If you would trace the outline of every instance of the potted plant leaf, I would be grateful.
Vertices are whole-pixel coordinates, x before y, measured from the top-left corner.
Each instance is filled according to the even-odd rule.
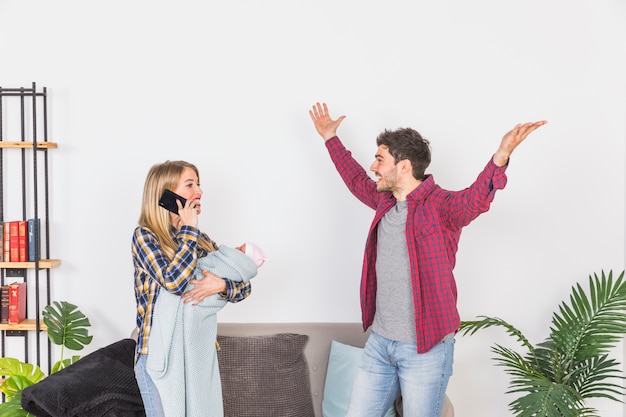
[[[514,326],[497,317],[479,316],[476,321],[463,321],[459,330],[460,335],[472,335],[479,330],[495,326],[504,327],[507,333],[516,339],[526,351],[522,354],[498,344],[491,347],[491,351],[497,356],[493,358],[511,377],[508,393],[517,394],[518,398],[509,404],[509,408],[517,417],[568,417],[597,416],[597,411],[587,406],[585,401],[591,398],[605,398],[619,402],[624,390],[621,383],[624,378],[618,362],[608,356],[610,352],[626,333],[626,283],[623,271],[615,281],[611,270],[607,276],[603,271],[600,277],[595,274],[589,277],[589,286],[587,294],[579,283],[572,288],[569,303],[562,302],[553,316],[548,338],[535,346]]]
[[[56,301],[44,308],[42,312],[43,320],[46,326],[49,339],[53,344],[61,346],[61,357],[51,369],[51,374],[70,365],[80,359],[79,355],[74,355],[70,358],[64,358],[65,348],[76,351],[81,350],[92,341],[92,337],[88,333],[88,329],[91,325],[87,317],[73,304],[64,301],[58,302]],[[7,416],[19,417],[33,415],[22,409],[21,402],[22,390],[44,379],[46,376],[39,366],[19,361],[18,359],[7,357],[0,359],[0,374],[6,378],[0,388],[6,397],[6,401],[0,404],[0,417]]]

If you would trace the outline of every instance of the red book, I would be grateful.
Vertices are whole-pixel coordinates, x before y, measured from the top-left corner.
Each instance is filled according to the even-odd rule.
[[[16,324],[25,319],[26,317],[26,282],[19,283],[15,282],[16,283],[9,284],[9,317],[8,324]]]
[[[18,221],[10,221],[9,223],[10,235],[9,239],[10,239],[9,243],[10,249],[10,255],[9,262],[19,262],[19,230]]]
[[[19,256],[19,262],[27,262],[29,258],[28,257],[28,239],[27,226],[28,222],[23,220],[18,221],[18,234],[19,242],[18,246]]]

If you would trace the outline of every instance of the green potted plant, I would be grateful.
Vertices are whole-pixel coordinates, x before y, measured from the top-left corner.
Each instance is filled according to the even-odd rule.
[[[51,374],[70,365],[81,358],[76,354],[70,358],[64,358],[65,348],[73,350],[81,350],[92,341],[92,336],[88,335],[88,329],[91,325],[87,317],[72,304],[64,301],[58,302],[56,301],[44,308],[42,312],[43,320],[46,326],[49,339],[53,344],[61,346],[61,357],[51,369]],[[19,417],[33,415],[23,410],[21,403],[22,390],[44,379],[46,376],[39,366],[19,361],[18,359],[8,357],[0,359],[0,374],[6,378],[0,386],[0,390],[6,397],[6,401],[0,404],[0,417],[6,416]]]
[[[534,347],[516,327],[497,317],[479,316],[476,321],[463,321],[459,331],[460,335],[473,334],[482,329],[494,326],[504,327],[527,351],[523,354],[498,344],[491,347],[491,351],[497,356],[493,358],[511,377],[508,393],[520,396],[509,404],[509,408],[517,417],[568,417],[597,416],[597,411],[586,406],[586,400],[593,398],[605,398],[619,402],[624,390],[621,382],[624,378],[618,362],[608,357],[610,352],[626,333],[626,283],[623,271],[615,281],[611,270],[607,276],[602,270],[601,277],[589,275],[589,290],[587,294],[579,284],[573,287],[568,305],[564,301],[553,314],[549,337]]]

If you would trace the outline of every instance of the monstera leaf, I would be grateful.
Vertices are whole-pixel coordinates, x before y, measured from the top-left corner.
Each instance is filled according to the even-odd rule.
[[[6,358],[0,358],[0,375],[5,375],[6,378],[0,387],[0,390],[6,395],[6,402],[0,404],[0,417],[8,416],[13,417],[32,416],[32,414],[28,413],[21,408],[21,394],[23,389],[40,381],[46,376],[39,366],[31,364],[24,363],[14,358]]]
[[[91,325],[88,319],[83,313],[78,310],[77,306],[65,301],[59,302],[55,301],[50,305],[46,306],[43,311],[43,320],[47,327],[48,337],[52,343],[65,347],[72,350],[81,350],[92,341],[92,336],[88,335],[88,329]]]
[[[4,358],[0,358],[0,374],[8,376],[8,377],[0,387],[0,389],[6,396],[9,401],[15,394],[21,392],[22,389],[38,382],[45,378],[44,372],[36,365],[21,362],[14,358],[6,357]]]
[[[7,402],[0,404],[0,417],[37,417],[32,414],[24,410],[21,405],[21,390],[13,396],[11,400],[7,400]]]

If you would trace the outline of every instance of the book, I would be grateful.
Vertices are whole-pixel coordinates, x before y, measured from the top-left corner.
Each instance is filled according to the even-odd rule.
[[[10,260],[10,232],[9,223],[8,221],[3,223],[3,239],[4,243],[3,256],[5,262],[9,262]]]
[[[27,232],[27,226],[28,222],[24,220],[20,220],[18,223],[18,234],[19,242],[18,246],[19,254],[19,262],[28,262],[28,246],[27,241],[28,237]]]
[[[9,284],[9,311],[8,324],[16,324],[25,319],[26,317],[26,282],[17,283],[19,282],[16,282]]]
[[[9,285],[2,285],[0,288],[0,323],[4,324],[8,324],[9,314]]]
[[[40,226],[40,218],[35,219],[31,218],[32,219],[28,219],[27,231],[28,235],[28,262],[34,262],[41,259],[41,249]]]
[[[19,230],[18,221],[9,221],[9,234],[10,232],[9,241],[10,253],[9,262],[19,262]]]

